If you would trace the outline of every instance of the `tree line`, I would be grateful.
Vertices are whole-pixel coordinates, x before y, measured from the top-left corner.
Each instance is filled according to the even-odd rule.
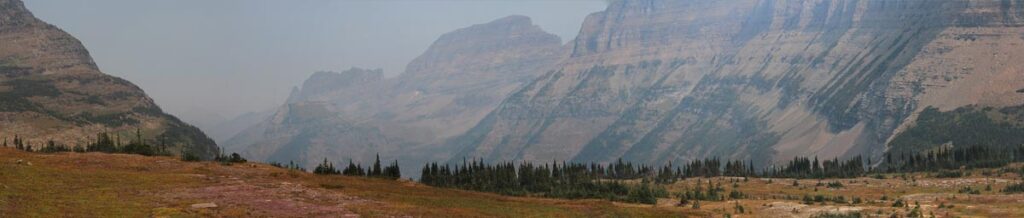
[[[1024,144],[1019,146],[1006,148],[993,148],[985,146],[973,146],[957,148],[943,147],[931,151],[914,153],[886,154],[885,160],[886,172],[933,172],[942,170],[966,168],[993,168],[1002,167],[1014,162],[1024,162]]]
[[[470,161],[463,161],[462,165],[442,165],[435,162],[428,164],[422,169],[420,182],[430,186],[461,189],[519,196],[528,195],[541,195],[547,197],[574,199],[593,198],[617,201],[654,204],[658,197],[667,197],[668,193],[663,187],[647,182],[644,178],[652,172],[649,166],[619,161],[608,165],[568,163],[535,164],[529,163],[515,164],[511,162],[488,164],[479,159]],[[622,181],[637,178],[644,180],[635,185]]]
[[[790,178],[816,178],[820,179],[827,178],[851,178],[863,176],[871,170],[865,166],[871,163],[869,161],[865,162],[861,156],[856,156],[845,161],[841,161],[837,158],[830,160],[819,161],[817,157],[812,159],[804,157],[796,157],[792,160],[788,161],[784,166],[778,167],[774,167],[764,170],[762,173],[753,175],[759,177]]]
[[[817,158],[797,157],[779,166],[758,167],[751,161],[727,161],[723,163],[718,157],[696,160],[677,166],[671,163],[658,168],[621,160],[606,164],[589,164],[557,162],[543,164],[506,162],[491,164],[481,160],[463,161],[461,165],[429,163],[422,168],[420,182],[430,186],[461,189],[511,195],[539,195],[547,197],[576,199],[581,198],[592,198],[641,203],[653,202],[654,198],[667,196],[661,184],[671,184],[686,178],[733,177],[789,178],[802,179],[854,178],[866,176],[871,173],[901,173],[935,171],[943,169],[957,169],[963,166],[972,167],[1000,167],[1012,162],[1024,162],[1024,144],[1010,150],[979,147],[949,148],[915,154],[897,155],[888,154],[878,169],[871,167],[872,161],[858,156],[843,160],[837,158],[821,160]],[[705,186],[699,186],[678,195],[683,202],[726,199],[723,188],[710,182]],[[729,199],[743,198],[745,194],[734,191],[727,194]],[[624,180],[640,180],[639,183]]]
[[[313,173],[319,175],[334,175],[357,176],[363,176],[375,178],[383,178],[396,180],[402,177],[397,160],[386,166],[381,165],[379,154],[378,154],[373,165],[364,169],[361,165],[357,164],[350,160],[348,166],[341,170],[337,169],[332,162],[328,161],[326,158],[319,165],[314,168]]]
[[[13,147],[19,150],[30,152],[52,153],[65,152],[75,152],[79,153],[92,152],[130,154],[134,154],[146,156],[173,156],[166,142],[163,138],[159,139],[160,143],[157,145],[149,144],[143,137],[141,130],[136,129],[135,136],[126,142],[121,138],[119,134],[97,133],[95,140],[90,141],[84,146],[71,146],[57,143],[53,140],[48,140],[43,146],[36,148],[16,134],[10,145],[5,137],[2,143],[3,147]],[[215,156],[214,161],[225,164],[238,163],[244,163],[248,161],[236,152],[229,155],[222,153]],[[181,152],[180,158],[184,161],[199,161],[202,159],[193,153],[186,150]]]
[[[117,153],[136,154],[147,156],[152,156],[156,155],[165,156],[170,156],[166,144],[162,143],[156,146],[148,144],[142,139],[142,135],[140,131],[136,129],[135,139],[130,140],[127,144],[123,143],[118,135],[115,135],[116,139],[105,133],[98,134],[95,141],[86,145],[86,151],[89,152]]]
[[[116,134],[112,135],[107,133],[101,133],[97,134],[96,139],[88,143],[84,146],[70,146],[63,144],[59,144],[52,140],[48,140],[45,144],[37,148],[15,134],[12,144],[17,149],[30,152],[54,153],[61,152],[93,152],[114,153],[137,154],[147,156],[154,156],[156,155],[167,156],[171,155],[165,143],[158,145],[151,145],[142,139],[142,135],[140,130],[136,130],[135,137],[125,142]],[[2,145],[4,147],[10,147],[6,138],[5,138]]]
[[[134,137],[125,142],[118,134],[101,133],[97,134],[95,140],[91,140],[84,146],[70,146],[59,144],[52,140],[48,140],[43,146],[34,146],[16,134],[11,142],[5,137],[1,143],[2,147],[13,147],[19,150],[31,152],[53,153],[62,152],[91,152],[133,154],[148,156],[174,156],[169,150],[165,140],[161,138],[158,145],[149,144],[143,137],[141,131],[137,129]],[[379,154],[374,164],[365,168],[350,161],[346,168],[339,170],[331,163],[326,160],[314,169],[314,174],[329,175],[364,176],[377,178],[398,179],[402,176],[397,160],[386,166],[381,165]],[[248,161],[239,154],[233,153],[229,155],[221,153],[214,157],[213,161],[228,165],[235,163],[244,163]],[[270,165],[304,172],[307,170],[292,162],[285,164],[271,162]],[[186,150],[181,152],[180,158],[184,161],[202,161],[199,156]]]

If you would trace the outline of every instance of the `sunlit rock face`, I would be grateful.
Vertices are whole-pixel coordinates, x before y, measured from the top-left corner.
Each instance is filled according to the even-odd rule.
[[[605,11],[588,16],[578,36],[567,49],[567,57],[510,96],[473,128],[448,142],[460,150],[452,159],[479,158],[490,161],[515,160],[547,161],[560,160],[606,162],[618,159],[660,164],[712,157],[727,159],[750,159],[764,163],[800,156],[845,157],[859,155],[877,157],[884,153],[891,137],[912,124],[914,116],[929,105],[949,110],[969,105],[1004,107],[1024,104],[1024,94],[1014,92],[1024,87],[1024,16],[1024,0],[994,0],[806,0],[784,1],[758,0],[715,1],[701,0],[625,0],[612,2]]]

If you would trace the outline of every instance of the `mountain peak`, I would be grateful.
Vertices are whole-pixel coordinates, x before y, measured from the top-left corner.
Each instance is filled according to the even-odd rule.
[[[510,26],[517,25],[531,26],[533,25],[531,17],[520,15],[510,15],[490,22],[482,25],[488,25],[486,26],[495,25],[506,25]]]
[[[312,88],[309,86],[316,86],[323,83],[330,83],[331,86],[349,86],[362,83],[379,81],[383,79],[383,69],[368,69],[353,67],[340,73],[328,71],[315,72],[310,78],[306,80],[303,86],[303,89]]]
[[[5,26],[24,23],[31,21],[35,19],[31,12],[27,10],[22,1],[18,0],[0,0],[0,26]]]
[[[305,81],[300,89],[293,91],[287,102],[291,103],[299,101],[310,97],[348,88],[361,86],[378,82],[383,80],[383,69],[366,69],[354,67],[341,72],[323,71],[316,72]]]
[[[435,44],[443,42],[450,42],[459,43],[458,39],[463,39],[467,37],[474,37],[487,36],[491,39],[506,39],[520,35],[532,35],[541,36],[548,39],[557,38],[560,44],[561,39],[554,35],[546,32],[536,25],[532,24],[532,19],[526,16],[518,15],[513,15],[505,17],[486,23],[473,25],[465,28],[459,29],[441,36]]]
[[[479,24],[457,30],[444,34],[430,46],[426,52],[411,62],[407,67],[407,72],[417,76],[434,75],[451,76],[447,73],[467,72],[480,70],[464,69],[468,66],[474,66],[480,68],[490,68],[505,62],[506,59],[515,59],[530,58],[518,56],[512,54],[525,54],[554,53],[561,45],[561,39],[557,36],[544,31],[538,26],[534,25],[529,17],[518,15],[514,15],[495,20],[487,23]]]

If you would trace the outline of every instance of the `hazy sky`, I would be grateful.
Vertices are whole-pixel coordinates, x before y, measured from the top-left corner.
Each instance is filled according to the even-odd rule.
[[[352,67],[383,68],[388,75],[400,74],[408,62],[420,54],[441,34],[474,24],[484,23],[513,14],[526,15],[545,30],[562,37],[563,43],[575,37],[586,14],[603,10],[606,5],[604,0],[455,0],[443,1],[409,0],[402,1],[278,0],[25,0],[26,5],[36,16],[69,32],[82,41],[105,73],[125,78],[139,85],[167,111],[187,120],[229,118],[242,113],[269,109],[282,103],[292,87],[299,84],[314,71],[327,70],[339,71]]]

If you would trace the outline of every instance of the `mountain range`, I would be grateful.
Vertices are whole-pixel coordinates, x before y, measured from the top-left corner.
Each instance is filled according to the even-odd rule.
[[[1024,78],[1015,57],[1021,57],[1023,6],[1021,1],[933,1],[909,0],[865,1],[672,1],[642,0],[614,2],[606,11],[588,16],[567,60],[505,100],[487,119],[453,142],[463,148],[457,156],[483,157],[488,160],[565,160],[607,162],[620,158],[657,164],[707,157],[775,162],[796,156],[851,157],[859,154],[878,158],[887,150],[890,139],[912,124],[917,113],[928,107],[950,110],[970,105],[1006,107],[1024,104],[1024,96],[1013,91],[1024,86]]]
[[[255,159],[280,162],[297,161],[311,167],[324,158],[335,160],[354,160],[358,162],[369,162],[379,153],[383,159],[399,158],[410,167],[423,161],[447,158],[451,149],[443,141],[463,133],[478,123],[508,95],[530,81],[565,55],[560,37],[544,32],[525,16],[510,16],[487,23],[464,28],[443,35],[424,52],[407,66],[406,71],[393,78],[384,78],[383,70],[355,68],[341,72],[316,72],[292,93],[286,103],[263,121],[246,129],[223,143],[226,150],[236,152]]]
[[[534,161],[566,160],[604,163],[620,159],[658,164],[714,157],[770,163],[802,156],[838,157],[867,156],[877,159],[892,149],[889,143],[906,130],[914,127],[920,112],[932,107],[944,112],[964,108],[1009,108],[1024,104],[1022,66],[1015,61],[1024,46],[1024,1],[970,0],[941,1],[909,0],[808,0],[786,1],[757,0],[713,1],[620,0],[585,18],[578,37],[565,44],[531,24],[527,17],[513,16],[445,34],[397,78],[383,78],[381,71],[354,69],[340,73],[321,72],[313,75],[274,116],[227,141],[226,147],[257,158],[279,161],[306,160],[308,165],[324,158],[368,159],[375,152],[413,162],[458,160],[479,158],[489,161],[527,160]],[[920,149],[934,148],[947,143],[932,143]]]

